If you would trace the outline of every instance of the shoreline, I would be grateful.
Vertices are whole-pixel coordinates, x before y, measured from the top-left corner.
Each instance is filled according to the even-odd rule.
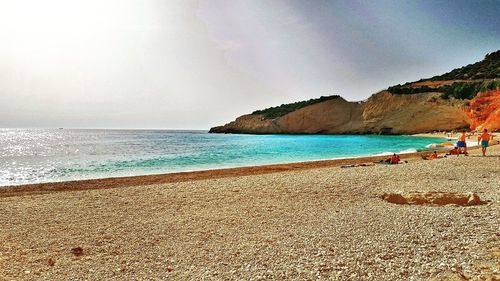
[[[102,178],[40,183],[0,186],[0,198],[5,197],[43,194],[55,192],[74,191],[96,189],[122,188],[131,186],[161,184],[224,178],[274,173],[322,168],[337,167],[343,165],[351,165],[367,163],[372,163],[387,158],[387,154],[386,155],[371,156],[323,160],[317,160],[277,164],[262,165],[194,171],[178,172],[147,175]],[[421,156],[429,154],[429,150],[422,152],[416,152],[399,154],[402,161],[415,160],[421,160]],[[437,150],[442,152],[445,150]]]
[[[132,186],[182,182],[210,179],[214,179],[252,175],[256,175],[289,171],[296,170],[303,170],[332,167],[343,165],[358,164],[377,161],[387,156],[371,156],[367,157],[348,158],[329,160],[323,160],[277,164],[250,166],[231,168],[215,169],[147,175],[115,177],[68,181],[39,183],[18,185],[4,186],[0,187],[0,197],[20,196],[25,195],[41,194],[53,192],[116,188]],[[417,159],[424,154],[428,154],[428,152],[418,152],[416,153],[401,154],[401,160]]]
[[[161,184],[224,178],[274,173],[322,168],[337,167],[344,165],[353,165],[367,163],[372,163],[386,158],[389,155],[380,155],[340,158],[338,159],[315,160],[285,163],[256,165],[226,168],[217,168],[204,170],[186,171],[166,173],[128,176],[110,177],[90,179],[82,179],[62,181],[0,186],[0,198],[5,197],[43,194],[55,192],[74,191],[96,189],[122,188],[131,186]],[[426,155],[435,150],[442,153],[448,150],[448,148],[436,148],[426,151],[403,153],[399,153],[402,161],[415,160],[422,161],[421,156]],[[443,133],[424,133],[411,135],[417,137],[448,138]],[[480,151],[480,146],[469,146],[469,151]],[[494,146],[498,144],[496,143],[489,146]]]
[[[222,170],[263,166],[273,166],[334,160],[359,159],[392,155],[392,153],[405,154],[429,151],[425,146],[430,143],[437,142],[434,138],[420,138],[410,135],[402,135],[404,142],[401,147],[395,148],[391,142],[373,143],[368,140],[361,139],[360,148],[337,151],[336,147],[331,148],[326,146],[312,152],[298,148],[298,154],[293,146],[285,151],[275,148],[267,149],[256,145],[256,149],[261,149],[262,155],[252,156],[253,150],[244,153],[251,157],[241,157],[234,151],[230,149],[227,153],[224,147],[225,139],[219,140],[215,149],[206,149],[188,146],[188,149],[193,149],[204,155],[209,154],[208,158],[204,158],[191,153],[181,153],[177,155],[170,155],[160,150],[156,151],[147,151],[145,156],[141,147],[133,151],[130,157],[119,155],[123,152],[107,148],[103,148],[109,155],[98,156],[81,154],[78,146],[49,153],[51,156],[45,157],[43,153],[38,156],[37,152],[26,161],[15,153],[7,155],[7,162],[3,163],[5,171],[0,178],[0,191],[4,189],[34,185],[70,182],[76,182],[114,178],[128,178],[140,176],[159,176],[167,174],[173,174],[201,172],[211,170]],[[228,157],[228,161],[220,161],[219,154]],[[181,159],[188,156],[187,160]],[[192,159],[188,157],[197,157]]]

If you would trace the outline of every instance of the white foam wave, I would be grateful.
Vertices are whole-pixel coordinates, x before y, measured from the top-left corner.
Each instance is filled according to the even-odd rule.
[[[400,154],[415,153],[417,152],[417,149],[416,149],[410,148],[412,149],[406,149],[399,152]]]
[[[373,156],[386,156],[391,155],[395,152],[384,152],[376,154]]]
[[[372,156],[389,156],[395,154],[393,153],[399,154],[403,154],[414,153],[418,152],[418,150],[413,148],[408,149],[402,150],[398,152],[394,152],[388,151],[380,153],[379,153]]]

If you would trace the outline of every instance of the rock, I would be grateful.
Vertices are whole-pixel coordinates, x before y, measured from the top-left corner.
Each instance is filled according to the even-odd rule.
[[[80,247],[75,247],[77,248],[72,248],[71,251],[72,254],[78,257],[79,256],[83,255],[83,249]]]
[[[482,203],[479,196],[478,195],[474,193],[470,193],[468,203],[467,201],[467,205],[478,205]]]
[[[398,204],[406,204],[408,203],[406,199],[400,194],[395,193],[392,193],[388,194],[384,194],[381,196],[383,200],[384,200],[391,203]]]
[[[391,203],[398,204],[423,205],[427,204],[434,205],[447,205],[452,204],[456,205],[465,206],[479,205],[483,203],[478,195],[472,192],[468,193],[444,192],[413,192],[405,194],[394,193],[384,194],[380,197],[384,200]]]
[[[48,258],[47,260],[47,264],[50,266],[54,266],[55,265],[55,261],[51,258]]]
[[[492,90],[478,94],[475,98],[470,101],[467,113],[471,120],[471,128],[481,130],[485,128],[489,129],[490,131],[494,131],[500,129],[500,89]]]

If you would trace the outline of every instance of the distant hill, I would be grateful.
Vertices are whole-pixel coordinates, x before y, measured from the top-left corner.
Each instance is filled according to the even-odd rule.
[[[425,79],[420,81],[434,81],[457,80],[466,80],[489,79],[494,79],[500,77],[500,50],[487,54],[483,60],[460,68],[455,69],[449,72],[442,75],[435,76],[429,79]]]
[[[435,92],[441,93],[441,98],[448,99],[452,97],[458,99],[472,99],[480,92],[496,89],[500,87],[500,80],[475,80],[455,82],[454,80],[446,81],[451,83],[442,83],[441,85],[432,87],[419,82],[420,86],[417,86],[413,84],[397,85],[388,88],[388,91],[394,94],[401,95]]]
[[[442,130],[456,130],[478,128],[500,129],[500,121],[498,105],[500,98],[500,50],[486,55],[482,61],[455,69],[442,75],[394,86],[373,95],[364,102],[349,102],[338,96],[331,96],[288,104],[255,111],[251,114],[244,115],[225,125],[211,128],[211,133],[288,134],[410,134]]]
[[[453,70],[447,73],[427,79],[422,79],[415,82],[409,82],[402,85],[396,85],[388,88],[389,92],[400,95],[409,94],[436,92],[442,93],[441,97],[447,99],[452,97],[458,99],[473,99],[478,93],[496,89],[500,87],[500,50],[486,55],[482,61],[459,68]]]

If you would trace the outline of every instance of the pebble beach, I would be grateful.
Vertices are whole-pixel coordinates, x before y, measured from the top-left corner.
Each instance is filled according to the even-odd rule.
[[[500,280],[500,145],[489,147],[489,157],[482,157],[477,149],[471,151],[470,156],[451,156],[431,161],[409,158],[405,164],[364,166],[341,168],[337,165],[263,172],[244,172],[222,177],[211,176],[144,185],[128,185],[115,188],[107,182],[105,188],[99,188],[98,181],[89,189],[63,188],[51,190],[45,184],[45,192],[37,193],[33,187],[26,188],[26,192],[0,192],[0,280],[323,280]],[[473,206],[392,204],[381,199],[382,193],[439,192],[476,193],[481,199],[483,204]],[[362,162],[374,159],[356,159]]]

